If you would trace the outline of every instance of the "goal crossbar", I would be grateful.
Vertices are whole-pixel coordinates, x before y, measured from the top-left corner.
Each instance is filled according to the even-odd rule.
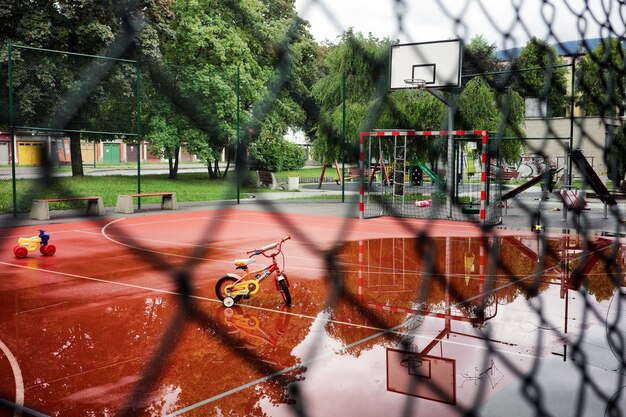
[[[369,137],[388,137],[392,138],[401,136],[408,137],[429,137],[433,136],[450,137],[473,137],[480,138],[482,145],[482,149],[480,158],[481,170],[480,181],[481,185],[480,194],[479,222],[483,227],[486,223],[487,183],[487,168],[488,160],[487,151],[489,135],[487,130],[456,130],[452,131],[438,130],[427,130],[423,131],[415,130],[375,130],[367,132],[361,132],[359,140],[359,173],[361,180],[359,190],[359,219],[365,218],[364,212],[365,210],[365,175],[366,170],[365,163],[365,140]]]

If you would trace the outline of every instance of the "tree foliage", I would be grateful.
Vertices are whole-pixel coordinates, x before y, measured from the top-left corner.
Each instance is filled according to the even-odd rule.
[[[53,2],[37,0],[26,2],[0,0],[0,38],[5,42],[10,39],[21,45],[89,54],[99,54],[112,53],[122,58],[137,59],[140,55],[157,57],[159,53],[159,39],[166,21],[171,17],[171,0],[144,0],[136,2],[104,2],[93,0],[62,0]],[[104,82],[84,92],[90,96],[83,102],[98,103],[90,107],[76,101],[70,102],[68,108],[61,108],[69,96],[66,91],[75,91],[85,79],[98,71],[97,65],[80,63],[79,58],[68,56],[64,67],[50,59],[41,59],[30,68],[41,82],[37,89],[25,82],[16,107],[20,115],[36,114],[43,119],[36,126],[75,130],[83,130],[86,123],[96,123],[100,120],[114,120],[122,115],[132,115],[133,98],[136,77],[129,75],[128,71],[117,67],[105,74]],[[70,134],[71,143],[72,171],[74,175],[82,175],[82,161],[80,151],[80,135],[76,132]],[[130,97],[126,104],[111,99],[112,95],[121,95]],[[137,33],[131,29],[140,23],[142,31]],[[118,46],[114,51],[110,49],[111,44]],[[112,123],[112,129],[120,124]],[[21,59],[17,53],[14,58]],[[112,83],[116,88],[109,88]]]
[[[567,102],[567,68],[563,67],[553,68],[563,64],[555,48],[549,45],[543,40],[532,37],[522,49],[519,57],[514,67],[521,69],[539,68],[537,70],[520,72],[516,76],[516,85],[515,89],[523,98],[537,98],[547,102],[547,117],[565,117]]]
[[[277,140],[283,137],[289,127],[305,127],[311,123],[303,104],[310,104],[311,64],[316,58],[318,49],[302,20],[296,14],[293,0],[281,1],[249,0],[241,2],[211,0],[200,2],[192,0],[178,0],[175,5],[175,17],[171,25],[173,37],[163,45],[163,70],[171,74],[169,78],[174,79],[182,95],[189,97],[193,104],[189,111],[195,114],[190,118],[192,131],[184,137],[179,136],[179,141],[185,141],[188,150],[198,155],[207,164],[209,176],[216,177],[219,173],[218,161],[223,147],[231,149],[237,139],[237,70],[240,75],[239,84],[241,134],[241,140]],[[187,123],[184,118],[170,119],[170,123]],[[159,136],[150,136],[151,140]]]
[[[325,76],[313,87],[313,94],[320,106],[320,121],[315,134],[314,155],[327,163],[340,156],[342,120],[342,74],[346,73],[346,125],[348,144],[355,150],[359,131],[373,129],[401,129],[434,130],[447,129],[447,106],[428,93],[407,90],[387,92],[389,57],[389,49],[392,43],[389,39],[381,40],[350,31],[346,31],[337,45],[328,45],[325,53],[324,66]],[[455,114],[455,129],[485,129],[498,132],[502,135],[523,137],[523,101],[518,94],[498,89],[491,77],[469,77],[463,84]],[[466,49],[465,56],[470,57],[464,71],[493,71],[498,68],[494,45],[488,45],[483,37],[476,37]],[[436,140],[423,139],[409,143],[407,158],[428,161],[432,164],[445,157],[447,138]],[[505,159],[518,159],[521,141],[502,143],[502,151]],[[456,92],[445,92],[445,98],[450,101]],[[356,159],[357,153],[350,153],[351,161]]]
[[[625,112],[626,64],[626,52],[622,43],[619,39],[603,39],[594,50],[587,53],[581,60],[577,72],[577,104],[586,114],[618,119]],[[609,176],[616,187],[620,186],[626,172],[626,142],[624,121],[620,121],[616,129],[608,127],[613,132],[610,136],[610,143],[606,143],[604,158],[607,164]]]
[[[303,148],[282,138],[265,137],[259,139],[252,144],[249,149],[251,162],[255,169],[268,171],[272,172],[299,169],[303,167],[305,162],[305,153]]]
[[[487,40],[480,34],[471,39],[469,43],[465,45],[463,58],[462,73],[467,76],[462,78],[462,84],[463,86],[472,79],[471,75],[481,74],[498,71],[502,65],[496,57],[495,53],[497,48],[495,44],[489,44]]]
[[[341,37],[338,45],[326,45],[323,64],[324,75],[313,87],[313,94],[320,108],[318,125],[315,131],[315,139],[313,148],[315,157],[324,162],[330,162],[340,157],[343,116],[342,89],[344,73],[345,77],[346,142],[349,148],[354,150],[346,155],[347,161],[355,161],[358,157],[357,146],[360,131],[369,130],[373,128],[389,128],[426,129],[440,126],[443,120],[443,105],[429,95],[403,91],[387,93],[389,57],[389,51],[392,41],[388,39],[380,40],[371,35],[366,36],[348,29]]]
[[[608,38],[599,43],[595,49],[587,53],[580,61],[576,76],[577,105],[582,108],[587,116],[598,115],[608,117],[615,117],[624,113],[625,104],[624,103],[626,83],[626,52],[620,39]]]

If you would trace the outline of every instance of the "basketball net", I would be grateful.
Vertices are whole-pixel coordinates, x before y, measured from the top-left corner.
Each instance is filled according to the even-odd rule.
[[[424,79],[416,79],[413,78],[404,80],[406,89],[408,92],[412,100],[416,100],[419,95],[425,90],[426,82]]]

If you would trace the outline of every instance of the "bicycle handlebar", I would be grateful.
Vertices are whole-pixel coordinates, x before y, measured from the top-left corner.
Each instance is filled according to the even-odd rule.
[[[283,242],[287,240],[291,239],[291,236],[286,236],[278,242],[275,242],[264,247],[248,251],[245,253],[254,256],[261,254],[263,254],[267,251],[275,248],[282,245]],[[280,252],[280,247],[279,250]]]

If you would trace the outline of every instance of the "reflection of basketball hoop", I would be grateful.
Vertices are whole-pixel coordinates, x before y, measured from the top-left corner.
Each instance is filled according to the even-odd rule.
[[[420,376],[421,375],[418,369],[422,366],[423,361],[419,355],[414,353],[409,353],[406,358],[402,359],[400,363],[402,367],[408,368],[409,375]]]

